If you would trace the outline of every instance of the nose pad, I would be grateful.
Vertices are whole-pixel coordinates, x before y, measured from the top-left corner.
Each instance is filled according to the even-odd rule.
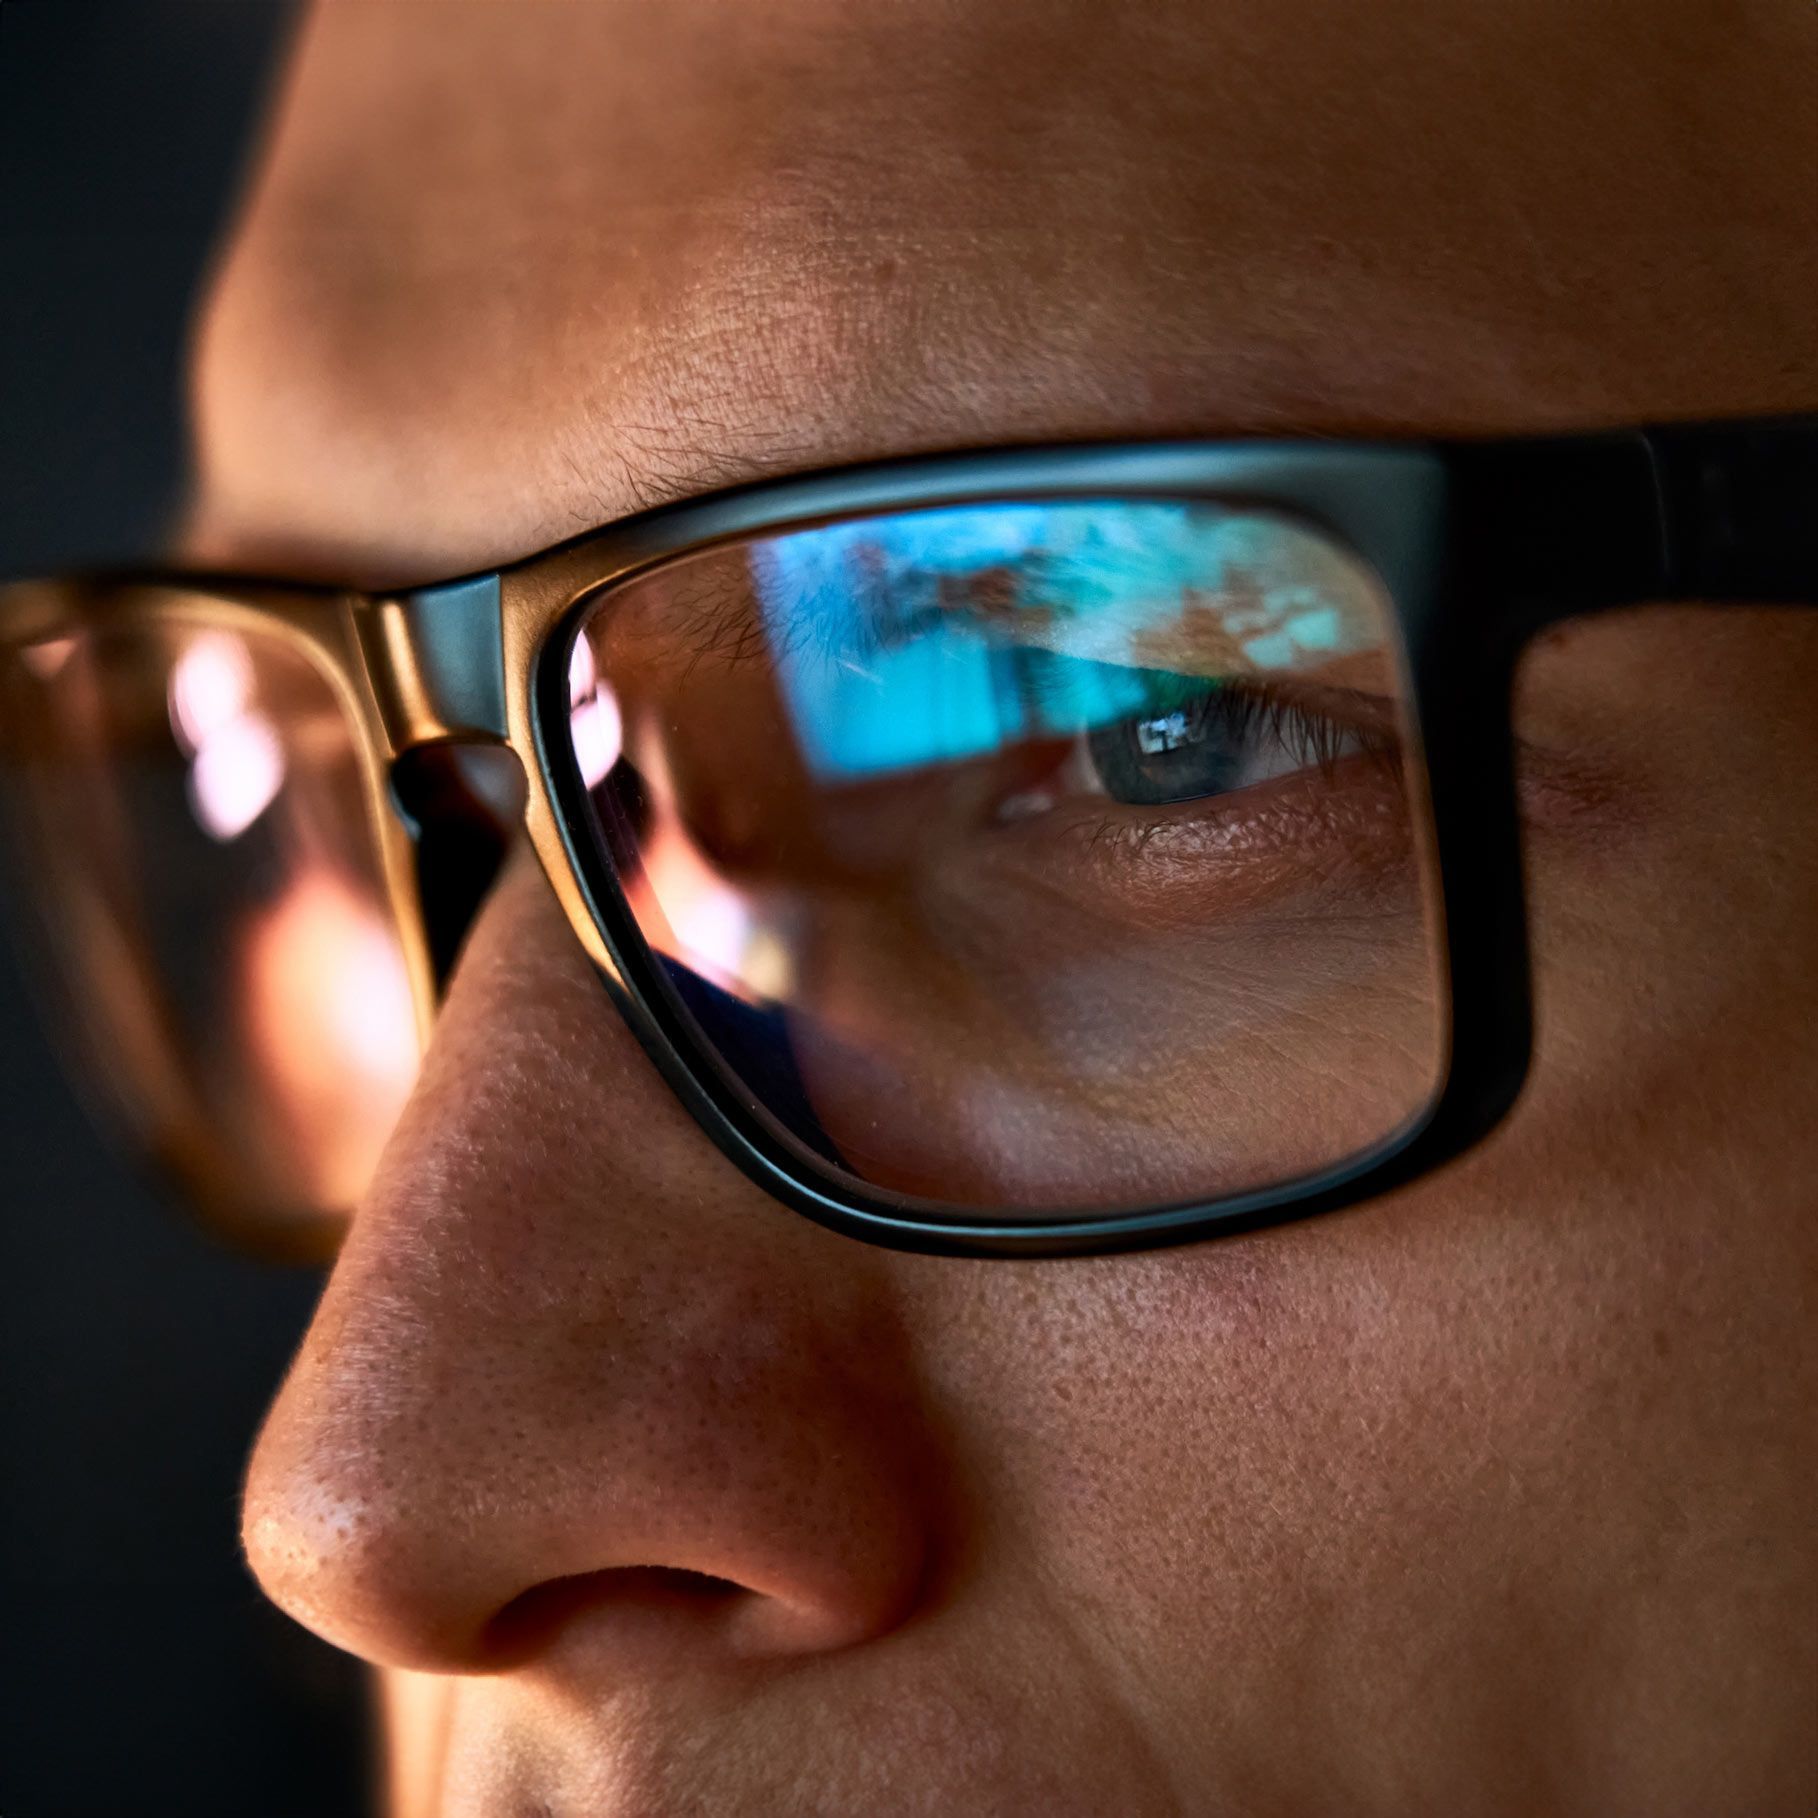
[[[389,783],[394,809],[412,835],[417,891],[438,994],[444,991],[478,912],[496,882],[526,809],[527,782],[515,753],[500,745],[447,742],[418,746],[400,755],[390,768]]]

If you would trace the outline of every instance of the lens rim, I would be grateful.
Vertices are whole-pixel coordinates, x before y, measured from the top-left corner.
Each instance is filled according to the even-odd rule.
[[[435,1008],[435,984],[414,885],[414,858],[408,831],[389,808],[389,754],[370,700],[363,692],[360,636],[346,597],[323,590],[267,589],[233,582],[77,581],[17,583],[8,587],[0,620],[0,651],[9,654],[50,637],[175,629],[230,632],[280,644],[304,661],[329,689],[343,719],[364,794],[375,865],[409,974],[420,1042],[426,1043]],[[177,1189],[203,1224],[238,1248],[281,1263],[321,1263],[333,1256],[350,1209],[281,1202],[252,1192],[246,1175],[214,1133],[214,1122],[191,1087],[178,1043],[163,1029],[151,1035],[166,1052],[161,1066],[125,1065],[86,1055],[74,1029],[88,1019],[69,1012],[79,990],[107,994],[107,985],[78,985],[58,959],[28,968],[47,1010],[45,1029],[67,1058],[66,1072],[96,1122],[124,1130],[128,1152],[158,1186]],[[56,862],[31,864],[31,851],[55,842],[10,841],[11,897],[36,909],[13,919],[38,922],[81,907],[82,886]],[[116,970],[104,954],[91,953],[81,962],[84,974]],[[41,931],[27,946],[57,944]]]
[[[589,950],[606,989],[660,1071],[720,1149],[769,1194],[822,1225],[892,1247],[939,1254],[1052,1256],[1171,1243],[1334,1209],[1433,1166],[1442,1146],[1454,1153],[1506,1108],[1526,1071],[1525,975],[1519,1023],[1503,1026],[1489,1064],[1460,1079],[1456,977],[1483,975],[1449,910],[1466,876],[1446,877],[1425,753],[1430,735],[1420,682],[1434,670],[1419,658],[1444,617],[1446,466],[1436,449],[1417,446],[1277,442],[1047,449],[897,463],[757,486],[666,510],[587,541],[584,563],[565,570],[561,557],[501,576],[508,674],[520,666],[527,683],[512,732],[534,751],[537,775],[530,824],[577,927],[593,931]],[[758,534],[777,534],[884,512],[999,502],[1071,501],[1191,502],[1288,514],[1336,541],[1378,576],[1408,680],[1409,788],[1426,797],[1423,879],[1436,946],[1439,1050],[1436,1087],[1427,1102],[1376,1143],[1332,1166],[1264,1189],[1109,1213],[967,1210],[866,1185],[802,1147],[723,1064],[664,976],[593,824],[583,780],[566,736],[569,658],[584,621],[623,586],[667,563]],[[1498,716],[1479,714],[1446,730],[1495,791]],[[1516,840],[1511,774],[1505,832]],[[513,625],[530,634],[512,662]],[[1498,816],[1491,801],[1484,825],[1493,832]],[[1505,723],[1500,762],[1510,768]]]

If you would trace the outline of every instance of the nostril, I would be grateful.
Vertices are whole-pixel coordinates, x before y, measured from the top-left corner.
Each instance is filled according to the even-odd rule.
[[[649,1566],[614,1568],[548,1580],[518,1595],[491,1617],[482,1636],[482,1651],[490,1668],[497,1671],[540,1654],[554,1643],[560,1632],[583,1615],[605,1616],[621,1638],[658,1645],[664,1636],[700,1638],[704,1629],[724,1627],[735,1611],[758,1594],[729,1579],[683,1568]]]

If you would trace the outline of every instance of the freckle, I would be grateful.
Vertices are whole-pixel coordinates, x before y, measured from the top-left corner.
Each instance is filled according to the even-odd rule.
[[[1671,1348],[1671,1341],[1667,1331],[1664,1327],[1655,1329],[1652,1342],[1654,1354],[1657,1358],[1664,1359],[1669,1355]]]

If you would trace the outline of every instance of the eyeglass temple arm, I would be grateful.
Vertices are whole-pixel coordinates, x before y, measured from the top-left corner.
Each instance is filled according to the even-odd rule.
[[[1658,428],[1647,433],[1661,501],[1669,598],[1750,602],[1810,602],[1818,599],[1818,418],[1791,419]]]
[[[1660,426],[1649,429],[1454,443],[1447,450],[1452,502],[1450,535],[1456,576],[1468,587],[1481,583],[1507,599],[1529,603],[1544,618],[1611,604],[1681,601],[1735,603],[1818,603],[1818,418],[1789,418]]]

